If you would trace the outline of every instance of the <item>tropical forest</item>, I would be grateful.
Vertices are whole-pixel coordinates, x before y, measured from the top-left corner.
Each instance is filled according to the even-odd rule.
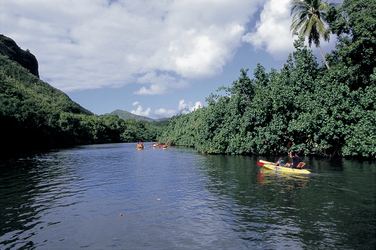
[[[241,69],[239,78],[228,87],[223,86],[206,98],[207,106],[187,115],[181,115],[171,119],[167,129],[164,129],[160,140],[167,140],[176,145],[184,145],[196,148],[198,151],[217,154],[262,154],[285,155],[292,150],[304,155],[355,157],[376,159],[376,2],[371,0],[345,0],[341,6],[332,5],[325,3],[315,6],[319,1],[292,1],[292,20],[291,31],[297,38],[294,44],[295,50],[287,59],[280,71],[273,69],[269,72],[260,64],[251,72],[247,69]],[[330,36],[336,35],[336,49],[326,54],[322,67],[311,50],[321,49],[320,42],[328,40]],[[327,29],[323,24],[324,19],[328,25]],[[305,45],[304,40],[308,41],[308,46]]]
[[[117,114],[96,115],[71,100],[69,96],[40,79],[34,63],[23,60],[34,56],[28,51],[14,52],[20,49],[12,39],[1,35],[0,41],[0,113],[2,148],[2,155],[11,152],[54,148],[85,144],[148,141],[158,141],[172,145],[194,147],[197,151],[213,154],[229,154],[284,155],[293,150],[303,155],[358,157],[376,160],[376,2],[371,0],[344,0],[342,5],[324,4],[319,1],[293,1],[291,6],[292,23],[291,32],[296,38],[294,44],[295,50],[289,55],[281,70],[272,69],[268,72],[260,63],[253,72],[248,69],[240,69],[240,78],[216,90],[206,98],[207,105],[188,114],[177,115],[162,123],[158,123],[122,118]],[[324,55],[319,44],[330,39],[336,39],[336,48]],[[317,59],[312,50],[319,50],[323,57]]]

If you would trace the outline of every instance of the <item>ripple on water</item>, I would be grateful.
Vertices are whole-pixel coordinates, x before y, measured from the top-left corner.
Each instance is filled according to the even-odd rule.
[[[375,231],[375,225],[365,221],[375,217],[374,209],[363,193],[375,194],[374,176],[351,172],[353,179],[340,172],[327,170],[304,178],[261,173],[255,158],[231,156],[209,156],[197,154],[194,150],[173,148],[168,150],[148,149],[141,151],[135,150],[133,143],[84,146],[42,154],[1,165],[0,182],[0,212],[0,248],[75,249],[82,247],[93,249],[123,248],[174,249],[278,249],[282,248],[303,249],[312,246],[350,249],[360,243],[366,247],[372,245],[371,237],[367,232]],[[349,222],[363,227],[346,228]],[[349,236],[355,243],[348,241]]]

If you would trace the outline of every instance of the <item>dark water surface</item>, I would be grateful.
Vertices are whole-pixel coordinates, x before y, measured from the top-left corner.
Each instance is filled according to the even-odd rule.
[[[265,171],[255,164],[260,157],[201,155],[191,149],[175,148],[166,150],[147,148],[142,151],[135,150],[135,144],[108,144],[75,147],[70,149],[38,154],[20,159],[2,160],[0,164],[0,249],[222,249],[376,249],[376,163],[340,159],[334,160],[303,157],[312,172],[309,176],[299,176],[283,175]]]

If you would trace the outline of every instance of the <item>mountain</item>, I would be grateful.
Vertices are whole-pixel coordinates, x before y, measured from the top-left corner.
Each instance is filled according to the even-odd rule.
[[[25,68],[31,73],[34,75],[39,78],[38,63],[37,59],[36,58],[33,54],[31,54],[29,50],[24,51],[17,45],[15,41],[10,38],[0,34],[0,54],[4,56],[5,56],[12,61],[15,61]]]
[[[47,114],[53,112],[57,114],[64,112],[87,115],[93,115],[92,112],[84,108],[77,103],[71,100],[69,96],[60,90],[39,79],[38,74],[38,65],[35,56],[29,52],[24,51],[17,46],[13,40],[0,34],[0,81],[1,79],[0,90],[1,95],[0,104],[0,114],[6,115],[10,114],[14,117],[21,118],[27,115],[31,115],[35,112],[39,112]],[[12,48],[6,47],[7,43]],[[34,73],[31,72],[33,69]]]
[[[77,117],[93,116],[94,114],[70,99],[68,95],[38,78],[38,64],[35,56],[30,53],[19,48],[13,40],[0,34],[0,137],[2,140],[0,154],[7,152],[15,152],[23,150],[46,148],[71,144],[77,144],[75,140],[77,136],[69,131],[76,129],[80,122]],[[87,142],[82,140],[83,143]]]
[[[127,112],[118,112],[122,117],[133,118],[124,120],[117,115],[95,115],[91,112],[70,99],[67,94],[43,81],[38,76],[38,63],[35,56],[28,51],[22,51],[11,38],[0,35],[0,136],[1,140],[0,149],[0,158],[21,154],[25,152],[78,145],[89,144],[146,141],[155,141],[160,132],[159,124],[152,119],[133,115]]]
[[[142,116],[136,115],[124,110],[123,110],[118,109],[110,113],[112,115],[116,115],[125,120],[129,119],[133,119],[137,121],[141,121],[149,123],[156,126],[162,126],[167,123],[169,119],[167,118],[157,119],[157,120]]]
[[[118,109],[114,111],[109,114],[120,116],[119,117],[126,120],[127,119],[133,119],[137,121],[142,121],[150,123],[152,123],[156,121],[150,118],[133,114],[127,111],[123,111],[123,110]]]

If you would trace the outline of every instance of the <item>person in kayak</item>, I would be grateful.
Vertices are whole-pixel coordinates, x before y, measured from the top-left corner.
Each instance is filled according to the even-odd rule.
[[[281,158],[283,157],[279,158],[277,162],[274,164],[277,166],[281,166],[282,168],[285,164],[283,162],[283,158]]]
[[[286,163],[285,166],[286,167],[297,168],[297,167],[302,160],[298,155],[295,151],[295,153],[292,151],[291,151],[289,156],[292,160],[293,158],[293,164],[291,165],[290,163]]]
[[[138,144],[137,143],[137,148],[142,148],[140,149],[144,148],[143,144],[140,140]]]

